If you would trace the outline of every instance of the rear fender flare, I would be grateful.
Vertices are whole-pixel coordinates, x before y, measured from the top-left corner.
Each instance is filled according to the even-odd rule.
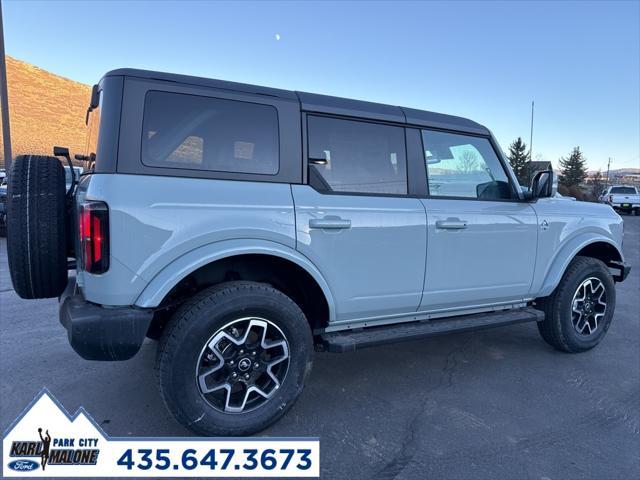
[[[275,256],[291,261],[306,271],[317,283],[325,296],[329,310],[329,322],[335,321],[335,306],[334,299],[329,286],[320,272],[313,263],[299,252],[283,244],[264,240],[239,239],[237,240],[227,240],[203,245],[182,255],[163,268],[148,284],[135,301],[135,305],[141,308],[153,308],[158,306],[173,287],[192,272],[205,265],[225,258],[247,254],[259,254]]]

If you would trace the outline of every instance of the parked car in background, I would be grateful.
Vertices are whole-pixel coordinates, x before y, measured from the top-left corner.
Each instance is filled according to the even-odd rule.
[[[611,186],[604,190],[599,198],[601,202],[609,204],[616,211],[630,214],[632,212],[637,215],[640,215],[640,197],[638,190],[635,186],[615,185],[616,186]]]
[[[149,71],[127,69],[110,72],[95,86],[90,100],[88,158],[96,161],[67,195],[64,170],[58,157],[17,156],[9,182],[8,225],[9,266],[14,289],[24,299],[60,297],[60,319],[76,352],[87,360],[127,360],[138,352],[146,336],[158,340],[156,370],[164,403],[181,424],[202,435],[245,435],[260,431],[282,416],[300,395],[311,369],[314,349],[341,352],[444,333],[536,321],[542,339],[560,351],[575,353],[590,350],[604,338],[612,320],[616,301],[615,281],[623,281],[629,272],[622,253],[623,222],[619,215],[606,205],[556,199],[552,170],[537,172],[528,191],[523,191],[494,137],[485,126],[462,117],[342,98]],[[398,375],[404,370],[401,346],[396,352]],[[68,158],[68,149],[53,149]]]

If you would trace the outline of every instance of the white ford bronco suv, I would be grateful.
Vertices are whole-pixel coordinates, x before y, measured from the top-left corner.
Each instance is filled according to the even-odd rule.
[[[613,318],[616,295],[614,284],[629,274],[621,250],[623,220],[607,205],[554,199],[553,171],[538,172],[528,191],[522,191],[489,129],[463,118],[407,108],[173,74],[124,69],[107,73],[93,90],[88,113],[90,130],[86,155],[76,155],[87,167],[66,189],[62,157],[71,165],[67,148],[55,147],[53,157],[22,155],[12,163],[7,197],[9,266],[15,291],[25,299],[60,297],[60,320],[76,353],[89,360],[126,360],[135,355],[146,337],[159,340],[156,365],[161,396],[176,419],[196,433],[206,435],[244,435],[262,430],[282,416],[299,396],[311,368],[313,351],[346,352],[387,342],[407,340],[445,333],[533,321],[546,342],[564,352],[582,352],[601,342]]]

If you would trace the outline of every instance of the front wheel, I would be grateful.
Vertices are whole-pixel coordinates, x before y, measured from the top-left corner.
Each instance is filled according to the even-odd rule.
[[[260,431],[279,419],[292,405],[301,392],[311,368],[313,343],[309,325],[301,309],[286,295],[266,284],[251,282],[228,282],[203,291],[184,304],[171,319],[160,340],[156,364],[161,394],[169,410],[182,425],[201,435],[214,436],[247,435]]]
[[[596,258],[578,256],[570,263],[558,286],[549,297],[536,300],[537,307],[545,312],[545,320],[538,323],[539,332],[546,342],[558,350],[571,353],[583,352],[596,346],[604,337],[612,321],[616,299],[616,294],[614,281],[605,264]]]

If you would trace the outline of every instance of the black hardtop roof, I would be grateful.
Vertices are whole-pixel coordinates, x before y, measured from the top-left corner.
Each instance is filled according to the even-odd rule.
[[[299,102],[303,111],[332,114],[357,117],[444,129],[455,130],[484,135],[490,134],[489,130],[477,122],[461,117],[409,108],[325,95],[280,89],[228,81],[176,74],[136,69],[124,68],[110,71],[105,76],[121,76],[134,77],[206,87],[274,97]]]

